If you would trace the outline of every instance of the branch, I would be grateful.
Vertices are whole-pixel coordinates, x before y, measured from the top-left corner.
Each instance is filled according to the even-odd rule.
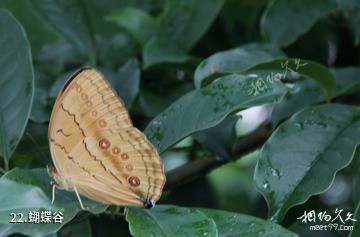
[[[271,134],[271,127],[269,123],[261,124],[256,130],[241,138],[237,141],[233,147],[232,154],[233,159],[227,160],[217,160],[213,158],[208,156],[203,158],[194,160],[179,167],[168,172],[167,172],[166,176],[167,180],[165,186],[165,190],[172,189],[196,178],[204,175],[212,170],[221,166],[229,162],[236,160],[262,146]]]

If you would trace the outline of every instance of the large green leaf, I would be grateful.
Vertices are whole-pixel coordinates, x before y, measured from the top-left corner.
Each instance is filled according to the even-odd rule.
[[[143,68],[146,69],[154,65],[162,63],[182,63],[190,59],[190,57],[185,50],[180,47],[177,43],[167,37],[154,37],[148,41],[145,46],[143,50]]]
[[[58,237],[92,237],[92,234],[90,222],[89,220],[86,220],[78,223],[74,223],[66,226],[58,233]]]
[[[215,19],[223,4],[224,0],[199,0],[195,1],[191,0],[168,0],[163,13],[160,17],[159,20],[160,25],[165,32],[176,42],[185,49],[191,49],[198,41],[208,29]]]
[[[121,1],[124,5],[132,7],[141,9],[146,11],[149,12],[155,11],[161,9],[166,1],[167,0],[121,0]]]
[[[169,106],[172,102],[169,98],[165,98],[154,94],[149,91],[145,90],[141,90],[140,92],[139,99],[139,103],[144,114],[149,117],[154,117],[156,116]]]
[[[118,94],[124,102],[127,108],[130,108],[139,91],[140,79],[140,73],[139,64],[136,59],[131,59],[121,67],[119,69],[117,72],[114,72],[105,68],[101,69],[102,73],[104,73],[105,78],[111,83],[112,87],[116,90]]]
[[[219,237],[235,237],[239,236],[244,237],[264,237],[262,236],[271,237],[297,237],[297,235],[274,223],[267,221],[251,216],[230,212],[217,210],[205,209],[198,209],[203,213],[214,220],[216,225]]]
[[[111,36],[106,38],[106,40],[102,40],[98,43],[101,45],[101,49],[99,53],[100,60],[102,64],[108,68],[115,68],[125,63],[133,57],[135,57],[138,50],[138,44],[134,38],[128,33],[124,31],[125,32],[119,32]]]
[[[96,60],[95,43],[93,28],[84,1],[72,0],[57,1],[37,0],[31,0],[32,4],[38,11],[47,21],[50,24],[57,30],[65,37],[70,40],[77,50],[89,59],[91,63],[95,63]]]
[[[154,18],[153,18],[145,12],[141,10],[134,8],[121,8],[111,13],[111,14],[105,18],[108,20],[114,22],[126,30],[127,30],[143,47],[147,41],[153,36],[157,34],[158,30],[158,25]]]
[[[273,220],[280,221],[291,207],[305,202],[310,196],[324,192],[331,184],[337,171],[347,166],[351,161],[353,157],[354,151],[360,141],[360,112],[358,108],[343,105],[333,104],[328,104],[308,108],[296,114],[290,119],[279,126],[262,148],[260,156],[255,173],[255,180],[257,188],[265,197],[269,206],[269,213]]]
[[[304,80],[297,82],[297,89],[290,92],[286,94],[286,95],[282,101],[274,105],[271,115],[273,126],[275,126],[284,119],[289,117],[296,112],[308,106],[321,101],[325,101],[327,99],[322,92],[321,89],[317,83],[311,80]]]
[[[285,56],[283,52],[277,48],[272,45],[266,44],[262,44],[252,43],[240,47],[225,51],[219,52],[209,57],[200,63],[196,69],[194,76],[194,81],[196,88],[200,88],[203,85],[210,79],[218,75],[233,73],[239,73],[243,72],[260,63],[272,60],[275,58],[280,57],[284,58]]]
[[[326,98],[321,92],[321,88],[314,81],[308,80],[297,81],[298,88],[288,93],[281,102],[275,105],[272,111],[272,120],[274,125],[278,124],[282,119],[289,117],[295,112],[300,110],[309,105],[320,102],[326,100]],[[360,69],[356,67],[346,67],[342,68],[332,68],[331,72],[336,79],[336,88],[334,92],[330,98],[334,98],[345,94],[352,93],[356,93],[360,91],[360,80],[359,82]]]
[[[232,147],[237,138],[236,137],[235,129],[235,125],[239,118],[238,116],[229,116],[216,126],[208,129],[197,132],[193,134],[194,137],[197,141],[219,157],[221,159],[230,159],[232,156]]]
[[[135,59],[129,59],[117,72],[117,76],[118,78],[116,84],[115,89],[119,94],[128,108],[130,108],[139,92],[140,80],[140,70],[138,61]]]
[[[51,110],[50,104],[48,98],[48,92],[51,87],[53,80],[52,78],[47,76],[44,74],[37,71],[35,74],[36,83],[35,84],[36,86],[34,99],[30,118],[32,121],[41,123],[49,121],[50,115],[50,108]]]
[[[188,208],[169,205],[160,205],[151,210],[147,210],[136,208],[129,208],[127,212],[126,219],[129,223],[131,234],[138,237],[147,236],[172,236],[176,237],[185,236],[209,236],[230,237],[234,236],[253,237],[260,237],[264,236],[271,237],[296,237],[297,235],[274,223],[250,216],[231,212],[200,208]]]
[[[1,75],[0,80],[0,154],[5,160],[6,166],[17,145],[23,133],[30,115],[31,108],[34,95],[34,79],[31,54],[29,45],[24,31],[22,27],[12,15],[8,11],[0,10],[0,27],[1,31],[0,38],[0,54],[2,55],[0,61],[0,71]]]
[[[194,132],[209,128],[214,126],[221,122],[227,115],[237,110],[244,109],[252,106],[279,101],[286,92],[288,88],[279,82],[274,82],[256,94],[253,94],[253,90],[252,83],[256,83],[258,78],[235,74],[220,78],[209,85],[198,90],[194,90],[188,93],[176,101],[160,114],[152,120],[145,130],[146,135],[159,151],[162,152],[178,141]]]
[[[342,68],[332,68],[331,71],[335,77],[337,81],[336,89],[335,94],[334,96],[338,96],[349,93],[355,93],[360,91],[360,79],[359,81],[360,75],[360,68],[358,67],[344,67]]]
[[[125,30],[120,29],[117,24],[106,20],[106,16],[113,11],[122,7],[126,4],[130,4],[130,2],[123,0],[104,0],[100,1],[96,0],[85,0],[86,6],[88,10],[88,15],[91,21],[91,25],[93,26],[97,47],[96,47],[99,59],[99,64],[111,68],[117,68],[131,58],[135,56],[139,49],[138,44],[134,38]],[[132,5],[141,4],[133,0]]]
[[[202,236],[214,237],[218,236],[216,226],[212,218],[208,217],[198,210],[192,210],[190,209],[167,205],[160,205],[151,210],[136,208],[128,208],[126,216],[126,220],[128,221],[131,234],[138,237],[146,237],[150,236],[163,237],[171,236],[175,237],[184,236],[204,237]]]
[[[269,3],[261,19],[261,30],[265,38],[266,38],[272,43],[279,46],[285,46],[289,45],[298,39],[301,35],[306,33],[318,20],[337,9],[337,3],[332,0],[305,0],[299,1],[277,0],[271,0]]]
[[[51,27],[44,21],[31,4],[28,0],[19,0],[15,1],[11,0],[0,0],[0,8],[5,8],[11,11],[20,23],[21,23],[25,30],[30,43],[33,54],[35,58],[45,43],[52,42],[58,38],[58,37]]]
[[[353,227],[353,229],[350,234],[349,237],[356,237],[360,236],[360,202],[359,204],[354,215],[354,219],[357,220],[354,224]]]
[[[51,204],[51,193],[50,178],[47,174],[45,169],[25,170],[16,168],[10,171],[0,178],[0,190],[6,190],[0,197],[0,236],[6,236],[12,233],[20,233],[32,236],[44,236],[48,234],[57,232],[60,228],[70,221],[77,213],[81,211],[76,195],[72,192],[57,190],[56,197],[54,205]],[[22,213],[24,216],[24,220],[28,219],[28,215],[30,211],[36,211],[40,212],[41,210],[58,211],[62,211],[64,219],[61,224],[49,224],[41,223],[36,225],[29,223],[8,223],[11,219],[10,213]],[[106,207],[105,205],[100,205],[88,199],[83,198],[84,205],[87,210],[93,213],[99,213],[104,211]]]

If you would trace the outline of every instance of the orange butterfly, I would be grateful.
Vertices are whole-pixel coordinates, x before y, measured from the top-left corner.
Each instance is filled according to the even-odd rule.
[[[163,164],[156,150],[146,138],[144,134],[133,126],[126,109],[123,103],[98,71],[90,68],[82,68],[69,79],[59,93],[53,108],[50,120],[48,132],[51,154],[55,166],[48,166],[48,172],[55,182],[53,186],[53,203],[55,196],[55,187],[75,192],[82,208],[84,207],[79,194],[104,204],[129,205],[150,208],[154,206],[156,201],[160,198],[165,181]]]

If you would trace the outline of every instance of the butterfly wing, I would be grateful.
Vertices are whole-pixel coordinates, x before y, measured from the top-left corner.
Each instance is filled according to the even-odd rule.
[[[82,69],[71,78],[60,92],[54,106],[49,125],[49,136],[50,148],[57,173],[61,180],[57,180],[65,189],[70,190],[74,187],[82,194],[99,202],[124,205],[144,206],[144,202],[149,198],[155,201],[159,200],[165,181],[165,176],[162,161],[154,148],[142,133],[133,126],[125,106],[100,73],[93,69]]]

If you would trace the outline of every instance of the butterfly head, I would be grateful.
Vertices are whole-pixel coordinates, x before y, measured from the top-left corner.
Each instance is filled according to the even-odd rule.
[[[62,181],[61,176],[60,178],[59,174],[56,169],[53,165],[47,165],[47,171],[48,173],[51,178],[51,183],[50,181],[51,186],[56,185],[58,187],[62,187],[66,189],[67,189],[67,185],[63,182]]]
[[[149,198],[146,198],[145,202],[144,200],[144,207],[148,209],[153,208],[155,205],[155,201]]]

